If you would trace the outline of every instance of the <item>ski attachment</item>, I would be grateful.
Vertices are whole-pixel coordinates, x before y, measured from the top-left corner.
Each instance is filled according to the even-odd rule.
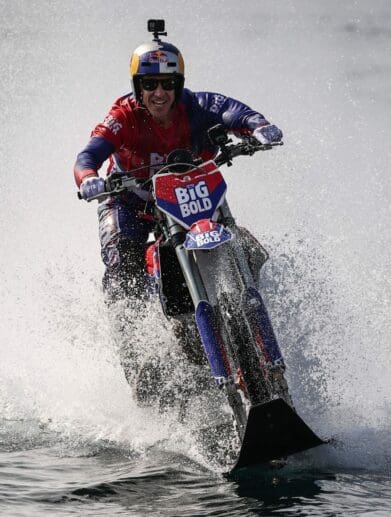
[[[305,423],[297,413],[282,399],[276,399],[271,401],[251,407],[249,413],[244,437],[239,456],[231,472],[242,468],[275,460],[327,443],[319,438]]]

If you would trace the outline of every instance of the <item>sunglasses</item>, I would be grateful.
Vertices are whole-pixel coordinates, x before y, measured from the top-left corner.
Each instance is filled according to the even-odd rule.
[[[144,90],[148,91],[152,91],[156,90],[159,84],[161,84],[162,88],[167,91],[169,91],[174,90],[177,86],[177,81],[175,78],[155,79],[154,79],[145,78],[141,80],[141,86]]]

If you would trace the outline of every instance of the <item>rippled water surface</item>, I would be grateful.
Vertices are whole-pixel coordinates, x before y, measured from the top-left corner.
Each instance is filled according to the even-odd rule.
[[[262,468],[241,471],[233,476],[227,476],[209,469],[172,450],[164,444],[152,447],[141,454],[108,444],[78,445],[73,442],[56,441],[56,436],[46,437],[46,444],[18,443],[1,452],[0,509],[4,515],[159,515],[163,516],[252,515],[388,515],[391,498],[391,486],[389,473],[328,467],[316,468],[316,461],[309,461],[308,454],[303,461],[295,460],[279,471]]]

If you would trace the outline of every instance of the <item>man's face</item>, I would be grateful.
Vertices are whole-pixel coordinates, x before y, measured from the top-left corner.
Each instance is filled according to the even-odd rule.
[[[160,122],[167,122],[170,120],[171,110],[175,100],[175,78],[171,75],[164,76],[164,75],[153,75],[143,77],[140,82],[141,83],[142,101],[144,105],[148,110],[154,119]]]

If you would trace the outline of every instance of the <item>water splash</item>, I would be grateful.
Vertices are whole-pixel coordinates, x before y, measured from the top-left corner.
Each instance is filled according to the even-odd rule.
[[[237,2],[228,2],[223,16],[220,7],[207,4],[195,13],[193,4],[178,12],[176,1],[164,3],[172,38],[182,47],[188,64],[187,80],[190,87],[218,90],[245,100],[284,127],[286,146],[278,152],[245,162],[227,174],[232,208],[239,221],[258,234],[272,256],[264,271],[263,289],[286,359],[295,405],[306,420],[322,435],[336,437],[339,445],[333,453],[314,451],[315,461],[348,466],[386,465],[389,461],[387,441],[391,427],[389,397],[390,390],[389,323],[390,294],[389,229],[389,98],[387,1],[369,9],[365,0],[342,6],[336,1],[319,6],[307,1],[300,11],[289,1],[284,12],[277,5],[238,7]],[[98,0],[92,13],[89,2],[52,2],[31,9],[29,2],[6,3],[0,24],[5,62],[2,76],[1,111],[4,118],[0,148],[3,181],[1,187],[3,214],[0,223],[2,250],[0,261],[0,378],[0,407],[5,418],[32,422],[25,435],[39,438],[39,425],[45,424],[56,433],[93,443],[100,440],[141,448],[164,440],[183,451],[195,449],[190,430],[174,424],[136,406],[119,364],[99,291],[100,272],[95,210],[76,201],[71,173],[74,156],[87,139],[91,127],[102,118],[111,101],[128,90],[127,66],[130,49],[145,39],[145,24],[151,4],[142,9],[129,37],[129,18],[125,15],[119,20],[109,5]],[[212,78],[198,49],[207,49],[208,63],[214,63]],[[227,38],[227,20],[241,19]],[[120,0],[117,11],[129,13],[129,2]],[[255,56],[260,65],[251,69],[251,79],[243,86]],[[226,56],[236,64],[236,74],[226,64]],[[224,43],[226,52],[216,45],[216,33]],[[262,38],[254,21],[262,17]],[[190,28],[186,22],[193,17],[200,23]],[[200,38],[196,48],[189,30]]]

